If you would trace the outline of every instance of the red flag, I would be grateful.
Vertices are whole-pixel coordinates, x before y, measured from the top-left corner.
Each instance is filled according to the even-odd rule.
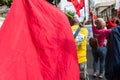
[[[119,16],[120,14],[120,7],[117,12],[118,14]]]
[[[81,10],[85,5],[85,4],[84,0],[80,0],[80,4]]]
[[[55,7],[44,0],[13,0],[13,3],[0,30],[0,80],[79,80],[79,69],[77,59],[76,48],[73,35],[70,26],[69,22],[67,18],[64,13]]]
[[[93,14],[93,18],[96,19],[98,18],[96,14]]]
[[[96,14],[94,14],[92,12],[92,10],[89,6],[89,13],[91,16],[93,14],[93,17],[95,19],[97,19],[98,18]]]
[[[85,0],[80,0],[80,4],[78,1],[79,0],[68,0],[70,3],[71,1],[74,6],[76,11],[76,13],[80,18],[80,10],[85,6],[84,1]]]

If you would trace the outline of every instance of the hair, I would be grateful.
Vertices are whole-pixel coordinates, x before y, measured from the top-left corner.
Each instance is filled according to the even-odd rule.
[[[120,22],[117,18],[115,22],[117,25],[120,24]]]
[[[78,22],[74,17],[71,17],[67,16],[70,24],[72,26]]]
[[[97,18],[95,21],[96,27],[99,29],[103,29],[106,25],[105,21],[101,18]]]

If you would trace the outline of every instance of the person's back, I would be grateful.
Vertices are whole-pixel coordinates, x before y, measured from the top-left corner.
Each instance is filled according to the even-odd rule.
[[[109,35],[110,31],[110,29],[105,29],[105,28],[104,24],[105,24],[103,20],[100,18],[99,17],[96,21],[97,26],[93,25],[92,26],[93,36],[97,38],[98,40],[99,46],[106,46],[106,39]],[[100,26],[104,26],[103,28],[98,27]],[[97,24],[98,23],[100,24]]]
[[[120,8],[118,11],[118,22],[117,26],[113,28],[111,32],[109,38],[108,36],[108,40],[107,47],[108,49],[106,57],[106,61],[105,64],[106,62],[105,67],[105,75],[107,79],[108,80],[120,80]]]
[[[78,61],[79,63],[86,62],[87,62],[87,55],[86,57],[87,53],[86,55],[87,49],[87,44],[88,32],[87,28],[83,27],[82,26],[80,33],[84,35],[84,39],[78,47],[77,45],[77,50],[78,56],[81,56],[81,58],[78,57]]]
[[[107,79],[108,80],[120,80],[120,25],[119,25],[114,28],[112,30],[109,37],[108,38],[107,49],[108,49],[106,57],[106,60],[105,64],[106,62],[105,67],[105,75]]]
[[[83,40],[80,44],[80,45],[77,46],[77,50],[78,58],[78,63],[86,62],[87,61],[86,56],[86,51],[87,49],[86,48],[88,35],[88,31],[87,28],[83,27],[81,27],[80,31],[81,32],[79,33],[84,35],[84,39]],[[76,25],[72,26],[73,33],[75,31],[76,31],[79,26],[80,25]]]
[[[80,45],[77,45],[77,41],[75,38],[76,42],[76,49],[77,47],[76,51],[77,49],[78,62],[80,70],[80,74],[81,78],[80,76],[81,80],[83,79],[88,80],[89,79],[87,69],[87,55],[86,57],[87,53],[86,55],[87,49],[87,44],[88,32],[87,28],[86,28],[82,26],[81,27],[78,25],[74,25],[71,27],[73,32],[75,32],[78,28],[79,26],[80,28],[80,30],[77,37],[75,37],[80,39],[80,37],[78,37],[84,35],[83,39],[79,40],[82,41],[78,44]],[[81,34],[83,35],[80,35]]]
[[[105,28],[106,24],[104,20],[102,18],[98,18],[95,20],[94,21],[93,15],[92,13],[92,25],[93,37],[97,39],[98,41],[99,47],[96,48],[92,47],[93,62],[93,77],[97,77],[98,76],[101,80],[104,76],[105,59],[107,50],[106,45],[106,38],[108,37],[111,30],[110,29],[106,30]],[[99,67],[100,65],[99,75],[97,71],[98,66],[98,62],[100,59],[100,64]]]

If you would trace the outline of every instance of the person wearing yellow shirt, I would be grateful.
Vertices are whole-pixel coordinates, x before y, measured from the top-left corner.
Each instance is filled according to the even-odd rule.
[[[87,66],[87,55],[86,57],[87,49],[87,45],[88,31],[86,27],[84,27],[85,21],[85,17],[82,25],[81,23],[77,24],[79,23],[73,25],[72,28],[71,26],[74,35],[75,31],[79,28],[77,27],[80,27],[80,30],[76,38],[75,39],[76,43],[76,49],[77,47],[76,51],[77,49],[78,62],[80,69],[80,76],[81,80],[84,79],[84,80],[88,80],[87,77],[88,79]],[[77,38],[82,39],[80,40],[76,39]],[[82,35],[84,35],[84,39],[83,36]],[[81,35],[82,38],[80,38]],[[77,42],[80,41],[79,43]]]

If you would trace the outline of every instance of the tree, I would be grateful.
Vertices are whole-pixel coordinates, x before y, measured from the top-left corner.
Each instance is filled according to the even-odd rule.
[[[9,8],[11,6],[12,0],[0,0],[0,4],[3,5],[7,5]]]

